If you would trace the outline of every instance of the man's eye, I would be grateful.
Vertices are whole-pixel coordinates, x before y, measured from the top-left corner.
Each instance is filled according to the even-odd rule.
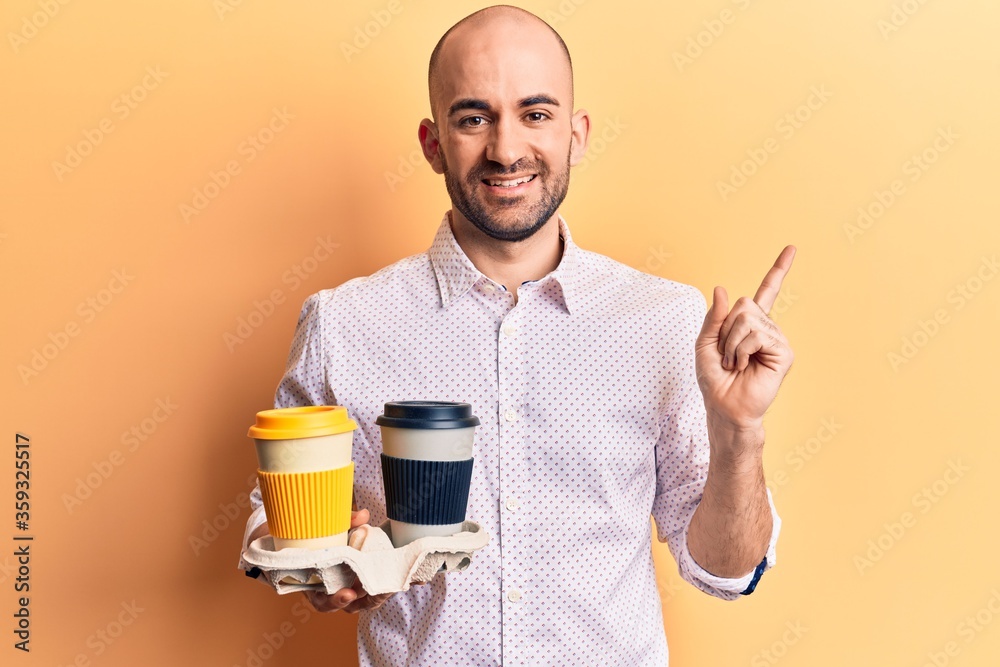
[[[531,112],[528,114],[529,120],[536,121],[541,121],[546,119],[548,117],[544,113],[540,112]]]
[[[474,116],[463,119],[460,124],[465,126],[472,127],[478,127],[485,123],[485,119],[480,116]]]

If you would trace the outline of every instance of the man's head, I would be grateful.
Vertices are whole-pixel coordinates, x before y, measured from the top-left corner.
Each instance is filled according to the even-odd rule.
[[[572,64],[564,42],[554,30],[538,17],[515,7],[501,5],[483,9],[463,19],[446,32],[432,52],[428,80],[433,121],[425,118],[420,125],[419,136],[425,155],[436,172],[445,175],[446,186],[456,212],[489,237],[505,241],[519,241],[529,237],[553,218],[568,190],[569,168],[583,158],[589,129],[589,117],[584,109],[573,114]],[[511,186],[511,181],[526,180],[523,184]]]

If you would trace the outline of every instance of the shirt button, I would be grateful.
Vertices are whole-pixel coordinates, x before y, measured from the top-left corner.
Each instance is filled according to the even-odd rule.
[[[515,510],[519,508],[519,501],[515,498],[512,497],[507,499],[506,506],[508,510]]]
[[[515,588],[508,591],[508,599],[512,602],[516,602],[520,600],[522,596],[521,590]]]
[[[512,409],[508,409],[504,414],[505,419],[510,422],[515,422],[518,418],[516,411]]]
[[[509,324],[505,324],[502,329],[505,336],[509,337],[513,337],[517,332],[517,328],[513,325]]]
[[[491,283],[487,282],[483,284],[483,289],[488,292],[491,293],[495,292],[495,286]]]

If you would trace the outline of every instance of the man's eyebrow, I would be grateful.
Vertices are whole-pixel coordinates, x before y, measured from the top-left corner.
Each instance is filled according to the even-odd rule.
[[[449,108],[447,116],[450,117],[456,113],[463,110],[474,110],[487,111],[491,110],[490,104],[484,100],[476,98],[465,98],[455,101]],[[545,104],[560,107],[558,100],[546,94],[536,94],[521,99],[518,103],[519,108],[524,108],[541,104]]]
[[[468,109],[486,111],[490,111],[490,105],[484,100],[473,98],[463,98],[453,103],[449,108],[447,116],[450,117],[459,111]]]
[[[524,98],[519,101],[519,107],[523,108],[543,104],[555,106],[560,106],[558,101],[554,98],[545,94],[538,94]]]

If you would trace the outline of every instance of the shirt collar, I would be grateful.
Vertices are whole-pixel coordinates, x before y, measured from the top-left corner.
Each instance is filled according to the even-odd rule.
[[[437,280],[442,306],[447,308],[449,304],[465,295],[479,280],[487,279],[474,265],[461,248],[453,234],[448,213],[446,212],[440,224],[428,254]],[[565,220],[559,213],[558,218],[559,232],[564,244],[562,257],[555,270],[535,282],[542,283],[553,281],[558,287],[565,310],[569,313],[579,268],[578,248],[573,241]]]

